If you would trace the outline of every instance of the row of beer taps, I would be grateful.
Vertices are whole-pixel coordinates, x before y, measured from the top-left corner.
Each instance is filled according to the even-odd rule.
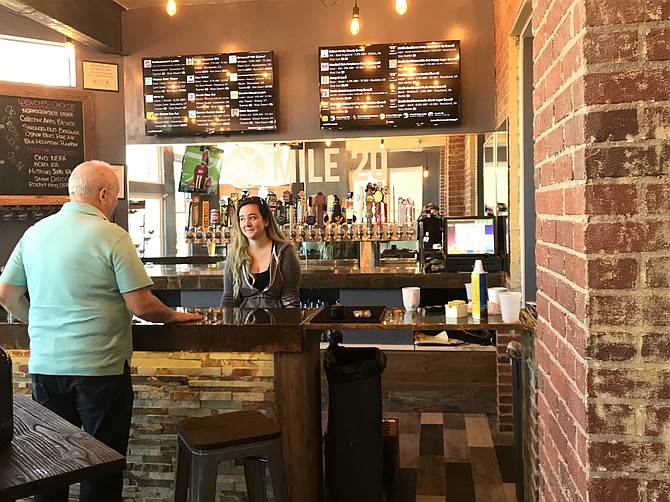
[[[415,239],[416,227],[414,203],[411,198],[398,197],[395,201],[388,188],[379,183],[368,183],[363,194],[362,207],[362,222],[357,222],[354,210],[354,195],[351,191],[341,198],[335,195],[325,195],[321,192],[308,198],[303,190],[294,195],[288,190],[284,191],[281,200],[270,190],[265,199],[272,214],[288,239],[294,242],[377,241],[410,241]],[[196,244],[213,243],[222,244],[228,242],[237,202],[249,196],[249,191],[245,189],[241,194],[235,193],[221,199],[218,208],[212,209],[206,225],[198,226],[189,226],[186,230],[185,240]],[[392,215],[396,217],[396,221],[391,221]],[[391,209],[395,204],[395,211]]]
[[[415,239],[416,230],[413,225],[397,223],[383,223],[379,224],[365,223],[346,223],[340,224],[332,223],[319,227],[315,225],[299,224],[284,224],[283,230],[286,237],[294,242],[327,242],[350,241],[410,241]],[[206,229],[202,227],[190,227],[186,232],[186,241],[196,244],[204,244],[208,242],[223,244],[229,242],[231,228],[218,225],[213,225]]]

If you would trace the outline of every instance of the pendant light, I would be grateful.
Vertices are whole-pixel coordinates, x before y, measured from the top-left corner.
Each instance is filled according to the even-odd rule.
[[[355,4],[353,8],[351,21],[350,26],[350,32],[352,35],[356,35],[360,32],[359,9],[357,5],[357,0],[355,0]]]
[[[168,0],[166,7],[166,11],[169,16],[173,16],[176,12],[177,8],[175,0]]]
[[[408,8],[407,0],[395,0],[395,8],[396,12],[400,15],[402,15],[406,13]]]

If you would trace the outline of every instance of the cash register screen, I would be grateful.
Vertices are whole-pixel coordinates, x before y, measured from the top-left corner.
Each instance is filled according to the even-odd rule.
[[[474,217],[452,218],[446,218],[445,231],[446,252],[447,256],[478,255],[495,254],[495,226],[493,217]]]

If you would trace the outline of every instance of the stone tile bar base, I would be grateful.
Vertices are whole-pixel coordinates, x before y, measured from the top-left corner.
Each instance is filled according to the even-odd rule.
[[[173,499],[175,459],[177,436],[175,424],[183,418],[236,410],[251,409],[259,410],[271,418],[276,418],[273,354],[263,353],[189,352],[135,352],[131,364],[135,401],[127,459],[126,484],[124,488],[124,500],[152,501]],[[219,496],[228,501],[246,501],[246,488],[243,467],[232,462],[220,463],[218,482]],[[29,350],[14,350],[9,352],[14,362],[14,389],[17,394],[30,394],[29,377],[27,373]],[[71,494],[76,493],[76,488],[71,490]]]

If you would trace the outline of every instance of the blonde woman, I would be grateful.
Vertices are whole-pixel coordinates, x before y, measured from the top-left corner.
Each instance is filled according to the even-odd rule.
[[[233,226],[224,273],[224,289],[220,307],[231,306],[249,308],[299,307],[300,299],[299,290],[301,271],[296,252],[291,242],[286,239],[271,213],[265,200],[255,196],[241,199],[237,205],[237,216],[233,221]]]

